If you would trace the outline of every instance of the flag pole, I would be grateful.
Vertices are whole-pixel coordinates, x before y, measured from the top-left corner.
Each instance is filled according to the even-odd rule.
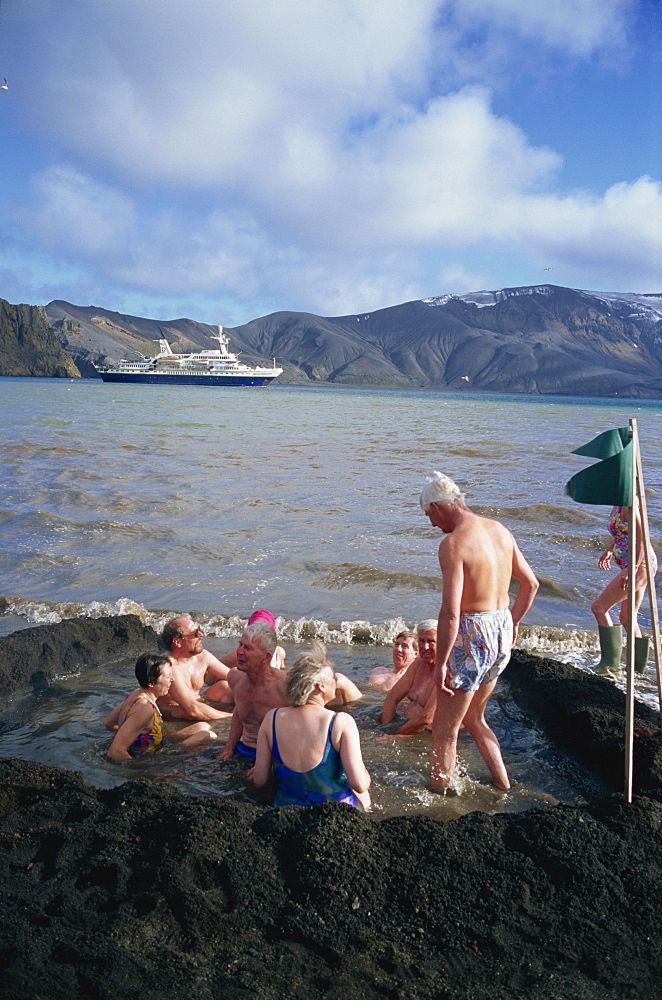
[[[626,649],[626,702],[625,725],[625,769],[624,798],[629,805],[632,801],[633,769],[634,698],[634,653],[636,593],[636,554],[637,550],[636,521],[638,482],[636,477],[638,444],[637,420],[631,417],[629,421],[632,441],[632,493],[628,532],[628,576],[627,599],[628,621]]]
[[[650,534],[645,493],[641,456],[639,446],[636,450],[637,462],[637,477],[644,547],[647,583],[649,593],[653,646],[656,669],[659,704],[662,708],[662,657],[660,647],[660,633],[654,573],[650,556],[651,549]],[[662,730],[662,712],[660,718],[660,727]]]

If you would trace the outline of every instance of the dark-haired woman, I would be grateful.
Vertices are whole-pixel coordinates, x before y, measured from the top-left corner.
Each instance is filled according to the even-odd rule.
[[[142,753],[156,750],[163,741],[162,718],[155,700],[167,694],[173,679],[172,667],[168,655],[144,654],[136,661],[135,672],[139,685],[105,720],[106,728],[117,731],[107,755],[111,760],[120,761],[130,760]],[[207,722],[198,722],[170,735],[169,739],[182,746],[192,746],[218,738]]]

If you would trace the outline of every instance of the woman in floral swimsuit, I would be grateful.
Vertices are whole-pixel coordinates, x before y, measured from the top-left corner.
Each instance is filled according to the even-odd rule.
[[[620,652],[622,640],[622,628],[628,628],[627,592],[630,567],[629,538],[629,527],[632,509],[626,506],[617,506],[612,509],[609,522],[609,530],[613,540],[600,557],[598,563],[600,569],[607,570],[611,568],[612,556],[620,571],[607,585],[591,607],[599,627],[601,651],[601,661],[596,668],[597,672],[620,672]],[[635,600],[635,610],[634,633],[640,645],[642,658],[645,651],[642,643],[646,643],[644,667],[648,652],[648,640],[642,640],[637,617],[647,586],[646,560],[644,553],[644,542],[640,514],[637,506],[636,517]],[[620,604],[619,625],[614,626],[609,611]],[[653,575],[657,570],[657,559],[651,547],[649,553]]]
[[[116,735],[108,751],[108,758],[117,761],[127,761],[145,752],[155,751],[163,742],[162,717],[156,703],[156,699],[167,694],[173,679],[172,667],[168,655],[143,654],[136,663],[135,672],[139,685],[105,720],[106,727],[115,731]],[[198,722],[170,735],[169,739],[183,746],[191,746],[216,738],[216,734],[206,722]]]

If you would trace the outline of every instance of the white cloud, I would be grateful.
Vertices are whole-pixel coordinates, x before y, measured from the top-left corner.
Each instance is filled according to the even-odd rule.
[[[600,49],[610,49],[625,45],[627,18],[634,13],[637,4],[636,0],[539,0],[453,0],[455,15],[460,22],[480,22],[530,38],[538,39],[547,45],[561,48],[573,55],[585,57]]]
[[[35,175],[31,183],[33,196],[30,205],[15,209],[15,218],[38,240],[44,249],[55,250],[66,256],[81,254],[89,259],[116,252],[133,232],[136,210],[132,199],[121,192],[94,180],[72,167],[59,166],[49,168]]]
[[[557,188],[563,158],[555,149],[532,143],[513,117],[495,113],[487,80],[503,79],[520,50],[543,61],[544,46],[579,60],[624,45],[631,0],[429,0],[219,0],[118,2],[110,0],[42,2],[11,7],[8,18],[22,62],[11,86],[21,96],[15,112],[51,166],[36,172],[31,191],[14,216],[38,248],[79,264],[93,285],[191,301],[221,297],[326,312],[353,312],[441,291],[446,282],[459,292],[489,281],[490,267],[476,263],[480,249],[533,260],[543,267],[563,254],[570,267],[569,283],[586,273],[650,273],[660,262],[660,189],[648,177],[613,186],[601,198]]]

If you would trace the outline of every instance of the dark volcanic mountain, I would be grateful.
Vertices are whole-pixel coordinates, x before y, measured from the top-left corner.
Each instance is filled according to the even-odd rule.
[[[307,313],[277,312],[228,331],[232,348],[248,363],[275,358],[285,371],[276,384],[324,384],[576,395],[662,398],[662,295],[588,292],[547,285],[418,300],[369,313],[329,318]],[[127,316],[94,307],[80,307],[54,300],[45,310],[63,345],[84,374],[95,374],[91,362],[113,362],[136,351],[153,355],[159,338],[165,336],[177,352],[214,348],[213,327],[188,320],[163,322]]]
[[[56,336],[43,307],[23,304],[13,305],[0,298],[0,375],[12,376],[80,377],[80,372]]]

